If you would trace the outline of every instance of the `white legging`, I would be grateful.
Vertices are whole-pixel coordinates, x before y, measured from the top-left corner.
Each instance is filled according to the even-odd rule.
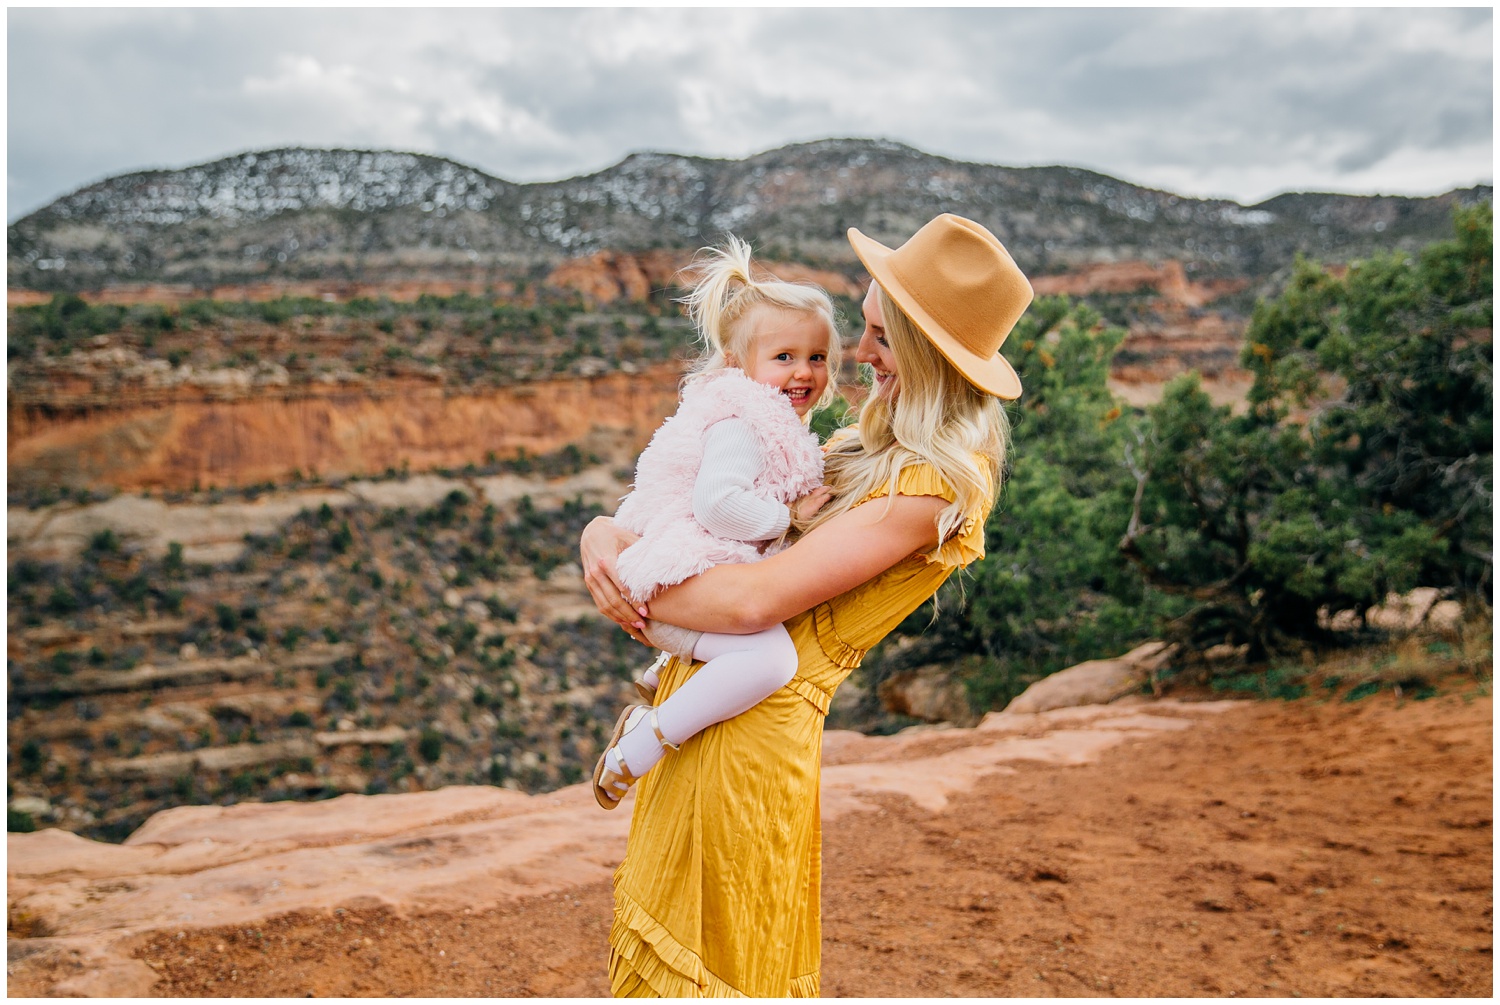
[[[781,625],[750,635],[704,634],[694,646],[693,658],[708,662],[657,708],[658,724],[663,735],[674,744],[682,743],[705,728],[746,711],[788,683],[797,672],[798,654],[785,628]],[[618,748],[628,770],[639,778],[661,758],[663,749],[651,729],[643,723],[624,734]]]

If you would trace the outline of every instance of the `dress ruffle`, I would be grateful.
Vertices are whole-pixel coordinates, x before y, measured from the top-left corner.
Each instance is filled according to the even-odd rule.
[[[968,513],[956,533],[931,552],[921,553],[918,557],[924,562],[950,568],[964,567],[984,557],[984,518],[988,509],[987,500],[983,508]],[[957,497],[953,488],[929,463],[907,464],[902,468],[897,479],[896,494],[908,496],[934,496],[953,502]],[[862,502],[887,496],[890,488],[883,487],[871,493]]]
[[[736,998],[747,996],[707,970],[698,955],[685,947],[628,895],[617,890],[615,916],[610,935],[609,977],[612,997]],[[788,983],[788,997],[818,997],[821,977],[817,972],[795,978]]]
[[[834,621],[832,607],[827,602],[817,605],[813,610],[814,629],[820,647],[828,658],[836,665],[851,670],[859,666],[867,651],[848,644],[840,635]]]

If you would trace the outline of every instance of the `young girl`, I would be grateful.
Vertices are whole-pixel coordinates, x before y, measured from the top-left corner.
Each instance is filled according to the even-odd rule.
[[[779,549],[789,531],[801,528],[831,497],[822,483],[822,456],[816,436],[806,427],[813,410],[834,396],[829,374],[838,368],[840,348],[830,297],[818,288],[753,276],[749,246],[731,236],[726,249],[714,249],[685,301],[705,350],[685,384],[679,410],[658,430],[638,461],[634,490],[620,504],[614,520],[642,538],[619,555],[618,572],[631,603],[639,607],[660,591],[719,564],[753,562]],[[708,662],[660,707],[637,705],[624,710],[593,775],[595,798],[606,809],[614,808],[632,784],[672,748],[713,723],[738,715],[788,683],[795,674],[799,656],[782,625],[749,635],[700,633],[649,620],[645,634],[664,654],[635,684],[644,697],[655,699],[656,671],[672,655]]]

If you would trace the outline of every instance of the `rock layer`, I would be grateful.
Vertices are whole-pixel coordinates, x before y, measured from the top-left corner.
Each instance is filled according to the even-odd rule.
[[[634,374],[616,373],[592,378],[549,381],[472,393],[454,393],[425,384],[360,388],[299,389],[299,394],[261,393],[223,401],[196,394],[133,405],[128,400],[67,407],[65,399],[47,406],[11,408],[8,414],[8,463],[11,485],[111,486],[124,490],[239,486],[286,479],[294,470],[334,478],[406,468],[460,467],[483,460],[488,453],[510,458],[519,450],[546,454],[601,430],[627,434],[640,448],[675,406],[680,368],[671,363]]]

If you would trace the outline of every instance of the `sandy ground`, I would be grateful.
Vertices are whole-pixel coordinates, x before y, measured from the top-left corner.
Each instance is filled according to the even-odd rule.
[[[1421,703],[1380,695],[1357,702],[1275,702],[1240,706],[1197,728],[1129,741],[1082,767],[1021,763],[1012,773],[988,776],[936,814],[892,793],[871,797],[880,808],[843,815],[825,834],[824,996],[1488,996],[1492,990],[1492,699],[1452,692]],[[529,996],[602,995],[611,901],[606,882],[485,910],[403,916],[384,909],[293,913],[244,927],[142,935],[134,954],[161,975],[155,993],[170,996],[297,996],[311,995]],[[12,962],[8,993],[25,996],[51,986],[62,962]],[[951,733],[931,738],[936,752],[966,742]]]

